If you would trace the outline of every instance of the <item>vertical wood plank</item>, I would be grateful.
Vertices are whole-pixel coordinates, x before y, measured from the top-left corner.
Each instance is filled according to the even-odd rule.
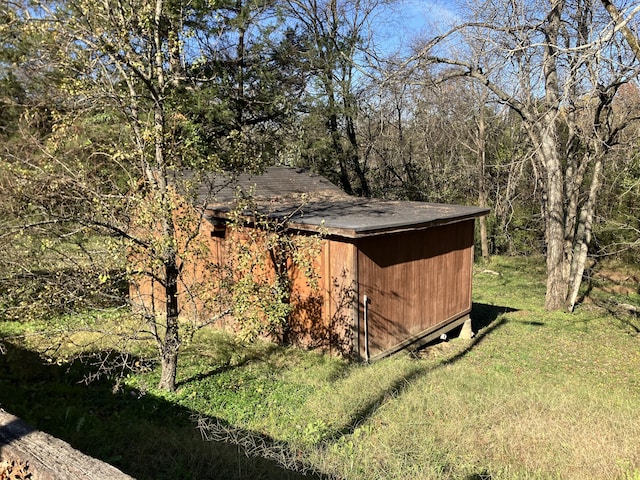
[[[451,319],[457,315],[467,314],[471,304],[471,285],[474,220],[470,220],[422,230],[362,239],[358,258],[361,295],[365,294],[370,298],[369,313],[369,347],[372,355],[379,354],[410,338]]]

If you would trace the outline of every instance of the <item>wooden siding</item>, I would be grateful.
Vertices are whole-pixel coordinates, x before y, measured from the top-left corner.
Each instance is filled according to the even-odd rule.
[[[361,356],[365,357],[365,342],[367,342],[369,356],[374,357],[395,351],[409,339],[416,339],[469,313],[471,308],[471,283],[473,252],[474,220],[466,221],[422,230],[362,239],[358,241],[358,263],[360,311],[359,350]],[[365,294],[368,299],[368,338],[364,337],[363,299]]]
[[[211,236],[214,228],[210,222],[202,221],[198,212],[181,204],[177,210],[175,223],[178,228],[177,242],[179,255],[178,260],[182,267],[178,285],[178,296],[179,316],[194,321],[199,324],[209,322],[211,318],[216,317],[221,313],[220,306],[216,304],[215,298],[223,272],[221,270],[224,266],[224,240]],[[158,314],[162,317],[165,311],[165,291],[163,285],[165,274],[161,264],[144,252],[134,250],[129,253],[129,264],[132,271],[138,270],[145,273],[133,274],[129,286],[129,300],[133,310],[145,314]],[[192,238],[193,232],[197,232],[196,238]]]
[[[328,304],[325,315],[332,331],[332,349],[343,355],[350,355],[354,353],[354,341],[357,331],[358,307],[358,289],[356,277],[357,271],[357,248],[352,242],[342,240],[331,240],[327,242],[329,248],[326,254],[328,258],[328,267],[324,274],[330,283],[326,293]]]
[[[314,264],[315,271],[318,276],[318,289],[312,289],[301,274],[297,272],[293,282],[292,303],[294,309],[290,317],[291,342],[308,347],[316,348],[336,354],[350,356],[354,351],[354,333],[357,326],[357,293],[355,277],[355,262],[357,255],[353,243],[323,239],[321,252]]]
[[[355,279],[357,254],[355,245],[349,241],[320,238],[313,234],[321,243],[320,254],[313,261],[314,274],[317,278],[317,286],[313,286],[306,274],[291,264],[288,271],[292,287],[290,302],[292,307],[286,341],[301,346],[318,349],[339,355],[350,356],[354,353],[354,340],[357,327],[357,284]],[[224,238],[213,236],[213,225],[206,221],[201,224],[198,244],[202,249],[194,249],[191,256],[181,257],[184,265],[178,288],[178,297],[181,320],[199,324],[206,323],[226,309],[232,300],[228,296],[229,292],[220,288],[220,282],[229,264],[231,248],[235,245],[250,242],[248,248],[254,251],[256,265],[251,269],[251,273],[258,281],[266,284],[274,282],[275,274],[267,253],[266,236],[258,231],[245,228],[227,228]],[[130,299],[134,309],[140,312],[163,311],[164,303],[164,290],[160,284],[147,276],[139,275],[130,285]],[[235,330],[238,325],[231,316],[224,316],[215,326]],[[239,279],[244,273],[236,270],[233,275]],[[293,239],[310,236],[304,233],[297,235]]]

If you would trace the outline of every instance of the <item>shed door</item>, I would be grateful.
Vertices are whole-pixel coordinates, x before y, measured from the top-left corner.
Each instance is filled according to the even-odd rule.
[[[365,342],[367,342],[370,358],[396,348],[402,343],[410,339],[416,340],[425,334],[468,313],[471,308],[471,278],[472,274],[474,219],[463,222],[416,231],[365,238],[358,241],[358,270],[360,302],[366,294],[368,301],[367,309],[368,341],[364,335],[364,306],[361,305],[359,323],[359,343],[361,356],[365,356]]]

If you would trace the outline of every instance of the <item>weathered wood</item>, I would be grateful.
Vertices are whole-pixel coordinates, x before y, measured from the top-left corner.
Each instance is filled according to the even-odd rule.
[[[28,471],[32,474],[32,478],[39,480],[133,480],[133,478],[125,474],[113,466],[84,454],[73,448],[67,443],[48,434],[35,429],[20,419],[0,408],[0,460],[19,460],[28,463]]]

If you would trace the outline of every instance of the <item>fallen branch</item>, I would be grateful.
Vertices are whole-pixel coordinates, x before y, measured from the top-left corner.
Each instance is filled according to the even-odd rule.
[[[640,312],[640,308],[631,304],[621,303],[616,304],[617,308],[622,309],[630,313],[636,314]]]

